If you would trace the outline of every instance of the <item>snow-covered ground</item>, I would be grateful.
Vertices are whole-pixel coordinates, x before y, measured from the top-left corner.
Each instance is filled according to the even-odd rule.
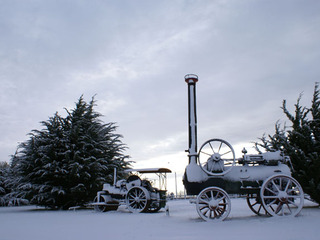
[[[271,240],[288,240],[301,239],[316,240],[320,239],[320,209],[316,204],[306,201],[304,209],[298,217],[260,217],[251,212],[243,198],[231,198],[232,209],[229,216],[224,222],[204,222],[198,216],[194,204],[190,204],[188,200],[176,200],[168,201],[169,217],[164,210],[157,213],[144,213],[136,214],[130,213],[123,205],[116,211],[104,213],[95,212],[93,209],[61,211],[52,211],[33,206],[15,207],[0,207],[0,240],[62,240],[127,239],[159,239],[163,240],[170,239],[190,239],[247,240],[251,239],[260,240],[266,239]]]

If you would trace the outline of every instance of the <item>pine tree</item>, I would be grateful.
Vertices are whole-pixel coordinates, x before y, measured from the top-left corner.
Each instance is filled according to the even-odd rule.
[[[29,199],[31,203],[52,208],[66,209],[72,206],[83,205],[93,200],[97,191],[101,190],[103,183],[111,183],[113,179],[113,169],[117,167],[119,176],[124,175],[123,170],[129,166],[128,156],[123,154],[126,147],[121,141],[122,136],[115,133],[117,128],[115,123],[104,124],[99,120],[100,114],[94,111],[95,102],[93,97],[90,103],[84,102],[82,95],[76,104],[75,108],[71,110],[66,110],[67,116],[64,118],[57,113],[46,121],[41,122],[44,127],[42,130],[33,130],[30,134],[30,139],[19,146],[17,152],[12,159],[12,168],[19,180],[16,189],[16,194],[24,198]]]
[[[307,194],[316,202],[320,203],[320,98],[319,85],[317,82],[315,86],[311,108],[307,108],[300,105],[301,95],[299,97],[295,106],[295,114],[291,114],[287,109],[285,99],[283,102],[282,109],[287,118],[289,119],[292,125],[289,128],[285,126],[282,129],[279,123],[276,123],[275,128],[275,134],[260,138],[261,142],[256,144],[256,148],[262,147],[268,151],[282,150],[287,155],[290,157],[293,168],[292,176],[298,180]]]

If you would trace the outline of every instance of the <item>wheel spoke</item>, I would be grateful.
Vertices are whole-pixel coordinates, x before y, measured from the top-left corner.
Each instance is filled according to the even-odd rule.
[[[265,189],[274,194],[275,195],[276,195],[278,194],[269,188],[267,186]]]
[[[214,214],[212,210],[211,211],[210,209],[209,214],[205,214],[208,215],[209,218],[212,219],[214,218]]]
[[[270,205],[270,207],[269,205],[270,209],[272,209],[273,212],[275,212],[274,208]]]
[[[211,211],[214,213],[214,218],[216,218],[218,216],[216,210]]]
[[[294,188],[287,191],[288,194],[292,192],[300,192],[298,187],[297,186],[295,187]]]
[[[262,205],[260,203],[260,205],[257,212],[260,213],[261,209],[262,209]]]
[[[134,189],[133,194],[134,197],[137,197],[137,189]]]
[[[273,207],[271,205],[275,203],[277,200],[276,198],[275,200],[274,200],[266,205],[271,208]]]
[[[282,203],[280,202],[277,206],[277,208],[275,212],[278,213],[282,208]]]
[[[206,208],[209,209],[209,206],[207,205],[203,205],[205,206],[200,206],[199,209],[202,210]]]
[[[212,156],[212,154],[207,153],[203,151],[201,151],[199,152],[209,156]]]
[[[205,202],[209,202],[210,200],[211,199],[207,196],[203,196],[202,195],[201,200]]]
[[[141,192],[140,192],[138,197],[141,198],[143,198],[144,194],[142,190]]]
[[[273,179],[272,182],[273,186],[274,185],[278,192],[280,192],[279,188],[278,187],[274,181]]]
[[[218,191],[216,191],[216,195],[214,199],[218,199],[219,195],[220,195],[220,192]]]
[[[209,201],[205,200],[201,198],[199,199],[199,203],[204,204],[209,204]]]
[[[220,142],[219,149],[218,150],[218,154],[220,152],[222,144],[222,142]]]
[[[288,202],[296,207],[299,207],[299,205],[298,205],[294,202],[288,199]]]
[[[209,216],[211,213],[211,212],[210,208],[208,208],[208,210],[204,212],[204,215],[207,215],[209,211]]]
[[[292,214],[292,212],[291,208],[288,203],[285,204],[287,205],[289,212],[290,210],[290,214]]]
[[[210,195],[212,196],[210,198],[208,198],[210,200],[216,199],[218,193],[217,192],[214,194],[214,192],[213,191],[210,191]],[[214,195],[215,195],[215,196]]]
[[[209,145],[214,155],[215,152],[213,147],[210,141],[209,144]]]
[[[288,191],[289,185],[291,182],[291,180],[289,178],[284,191],[287,192]]]
[[[281,215],[284,216],[284,208],[282,203],[281,206]]]
[[[220,197],[222,198],[217,199],[218,201],[219,202],[224,200],[225,198],[225,196]]]
[[[230,150],[220,155],[221,156],[225,155],[233,151]]]

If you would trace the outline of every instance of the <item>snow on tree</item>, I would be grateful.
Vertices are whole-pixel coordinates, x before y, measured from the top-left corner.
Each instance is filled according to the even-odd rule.
[[[123,153],[126,147],[121,140],[122,136],[115,133],[117,127],[114,122],[105,124],[100,121],[101,114],[94,111],[95,102],[93,97],[89,103],[84,102],[82,95],[76,104],[75,108],[71,110],[66,110],[68,116],[62,117],[57,113],[46,121],[40,123],[45,127],[41,130],[33,130],[30,134],[30,139],[19,145],[16,153],[12,158],[11,166],[15,175],[17,183],[14,193],[18,197],[29,199],[32,204],[53,208],[66,209],[72,206],[83,205],[93,200],[97,191],[101,189],[103,183],[111,183],[113,179],[113,170],[117,167],[117,171],[120,176],[126,175],[123,170],[131,166],[127,156]]]
[[[301,94],[299,97],[295,106],[295,114],[291,114],[286,107],[286,100],[283,101],[282,110],[291,123],[291,127],[284,126],[283,128],[278,121],[275,126],[275,135],[264,136],[260,138],[261,142],[255,144],[258,151],[260,146],[269,151],[281,150],[290,157],[293,167],[292,175],[299,181],[303,188],[305,193],[309,194],[312,199],[320,204],[320,99],[319,84],[316,82],[313,97],[312,104],[310,108],[300,106]]]
[[[0,206],[25,205],[29,203],[28,199],[21,198],[13,194],[15,185],[16,178],[14,176],[9,164],[5,162],[0,162]]]
[[[4,196],[10,191],[7,189],[6,182],[7,177],[8,179],[9,164],[8,164],[5,162],[0,162],[0,206],[4,206],[8,204],[7,203],[5,198]]]

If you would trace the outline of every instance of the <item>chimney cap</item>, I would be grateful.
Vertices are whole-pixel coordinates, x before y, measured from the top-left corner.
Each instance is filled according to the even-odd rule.
[[[198,76],[194,74],[189,74],[185,75],[185,81],[188,83],[193,83],[198,82]]]

